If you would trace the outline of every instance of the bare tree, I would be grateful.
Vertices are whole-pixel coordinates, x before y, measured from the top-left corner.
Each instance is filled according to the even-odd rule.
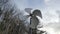
[[[24,34],[29,31],[26,30],[25,23],[24,25],[23,21],[20,20],[19,15],[20,14],[13,15],[15,14],[14,9],[14,7],[10,8],[12,9],[7,10],[3,13],[1,14],[3,14],[2,17],[3,15],[2,20],[0,23],[1,23],[0,26],[0,34]]]

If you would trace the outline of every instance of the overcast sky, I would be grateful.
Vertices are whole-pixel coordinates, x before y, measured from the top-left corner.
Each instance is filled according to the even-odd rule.
[[[60,4],[60,0],[15,0],[15,3],[19,9],[31,8],[36,9],[36,8],[40,9],[43,15],[43,19],[45,23],[46,21],[49,22],[58,22],[58,15],[56,11],[59,10],[60,10],[60,6],[59,8]],[[47,18],[48,18],[48,19],[47,20]],[[52,18],[53,18],[53,19],[52,20]]]
[[[49,33],[50,31],[50,34],[60,34],[59,32],[60,28],[59,30],[60,26],[59,19],[58,15],[59,16],[57,11],[59,10],[60,12],[60,0],[14,0],[14,2],[18,8],[22,10],[23,9],[27,8],[31,8],[36,9],[36,8],[41,10],[43,17],[43,19],[41,21],[48,26],[44,27],[46,31],[47,30]],[[56,23],[57,23],[57,24],[56,25]],[[50,25],[49,26],[49,24],[50,24]],[[48,29],[49,29],[50,30],[48,30]]]

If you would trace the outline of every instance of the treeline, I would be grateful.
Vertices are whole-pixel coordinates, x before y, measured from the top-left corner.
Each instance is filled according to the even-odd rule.
[[[12,8],[4,11],[3,9],[2,11],[0,7],[0,34],[24,34],[24,32],[27,32],[25,28],[26,28],[23,21],[20,20],[19,15],[20,14],[16,14],[15,15],[16,11],[14,11],[14,7],[12,7]]]
[[[15,9],[15,6],[12,6],[11,8],[10,5],[7,4],[9,2],[9,0],[5,0],[5,1],[4,0],[0,0],[0,34],[23,34],[26,33],[27,31],[26,31],[26,26],[24,25],[24,22],[20,20],[20,18],[19,18],[19,14],[16,14],[17,10]],[[9,6],[6,8],[7,5]],[[10,8],[9,7],[10,7]]]

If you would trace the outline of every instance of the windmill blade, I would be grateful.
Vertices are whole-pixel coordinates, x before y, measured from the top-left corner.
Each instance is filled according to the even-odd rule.
[[[32,9],[33,8],[25,8],[25,11],[30,14]]]
[[[21,20],[26,21],[29,17],[29,15],[25,15],[21,17],[20,16]]]
[[[33,11],[33,15],[36,16],[38,16],[42,18],[42,15],[40,10],[37,9]]]
[[[31,22],[30,28],[31,27],[32,28],[36,28],[39,23],[39,21],[37,17],[36,16],[32,16],[31,19],[30,23]]]

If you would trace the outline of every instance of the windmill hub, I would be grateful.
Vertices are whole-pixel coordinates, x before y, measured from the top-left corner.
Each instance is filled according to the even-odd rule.
[[[30,14],[30,16],[33,16],[33,14]]]

